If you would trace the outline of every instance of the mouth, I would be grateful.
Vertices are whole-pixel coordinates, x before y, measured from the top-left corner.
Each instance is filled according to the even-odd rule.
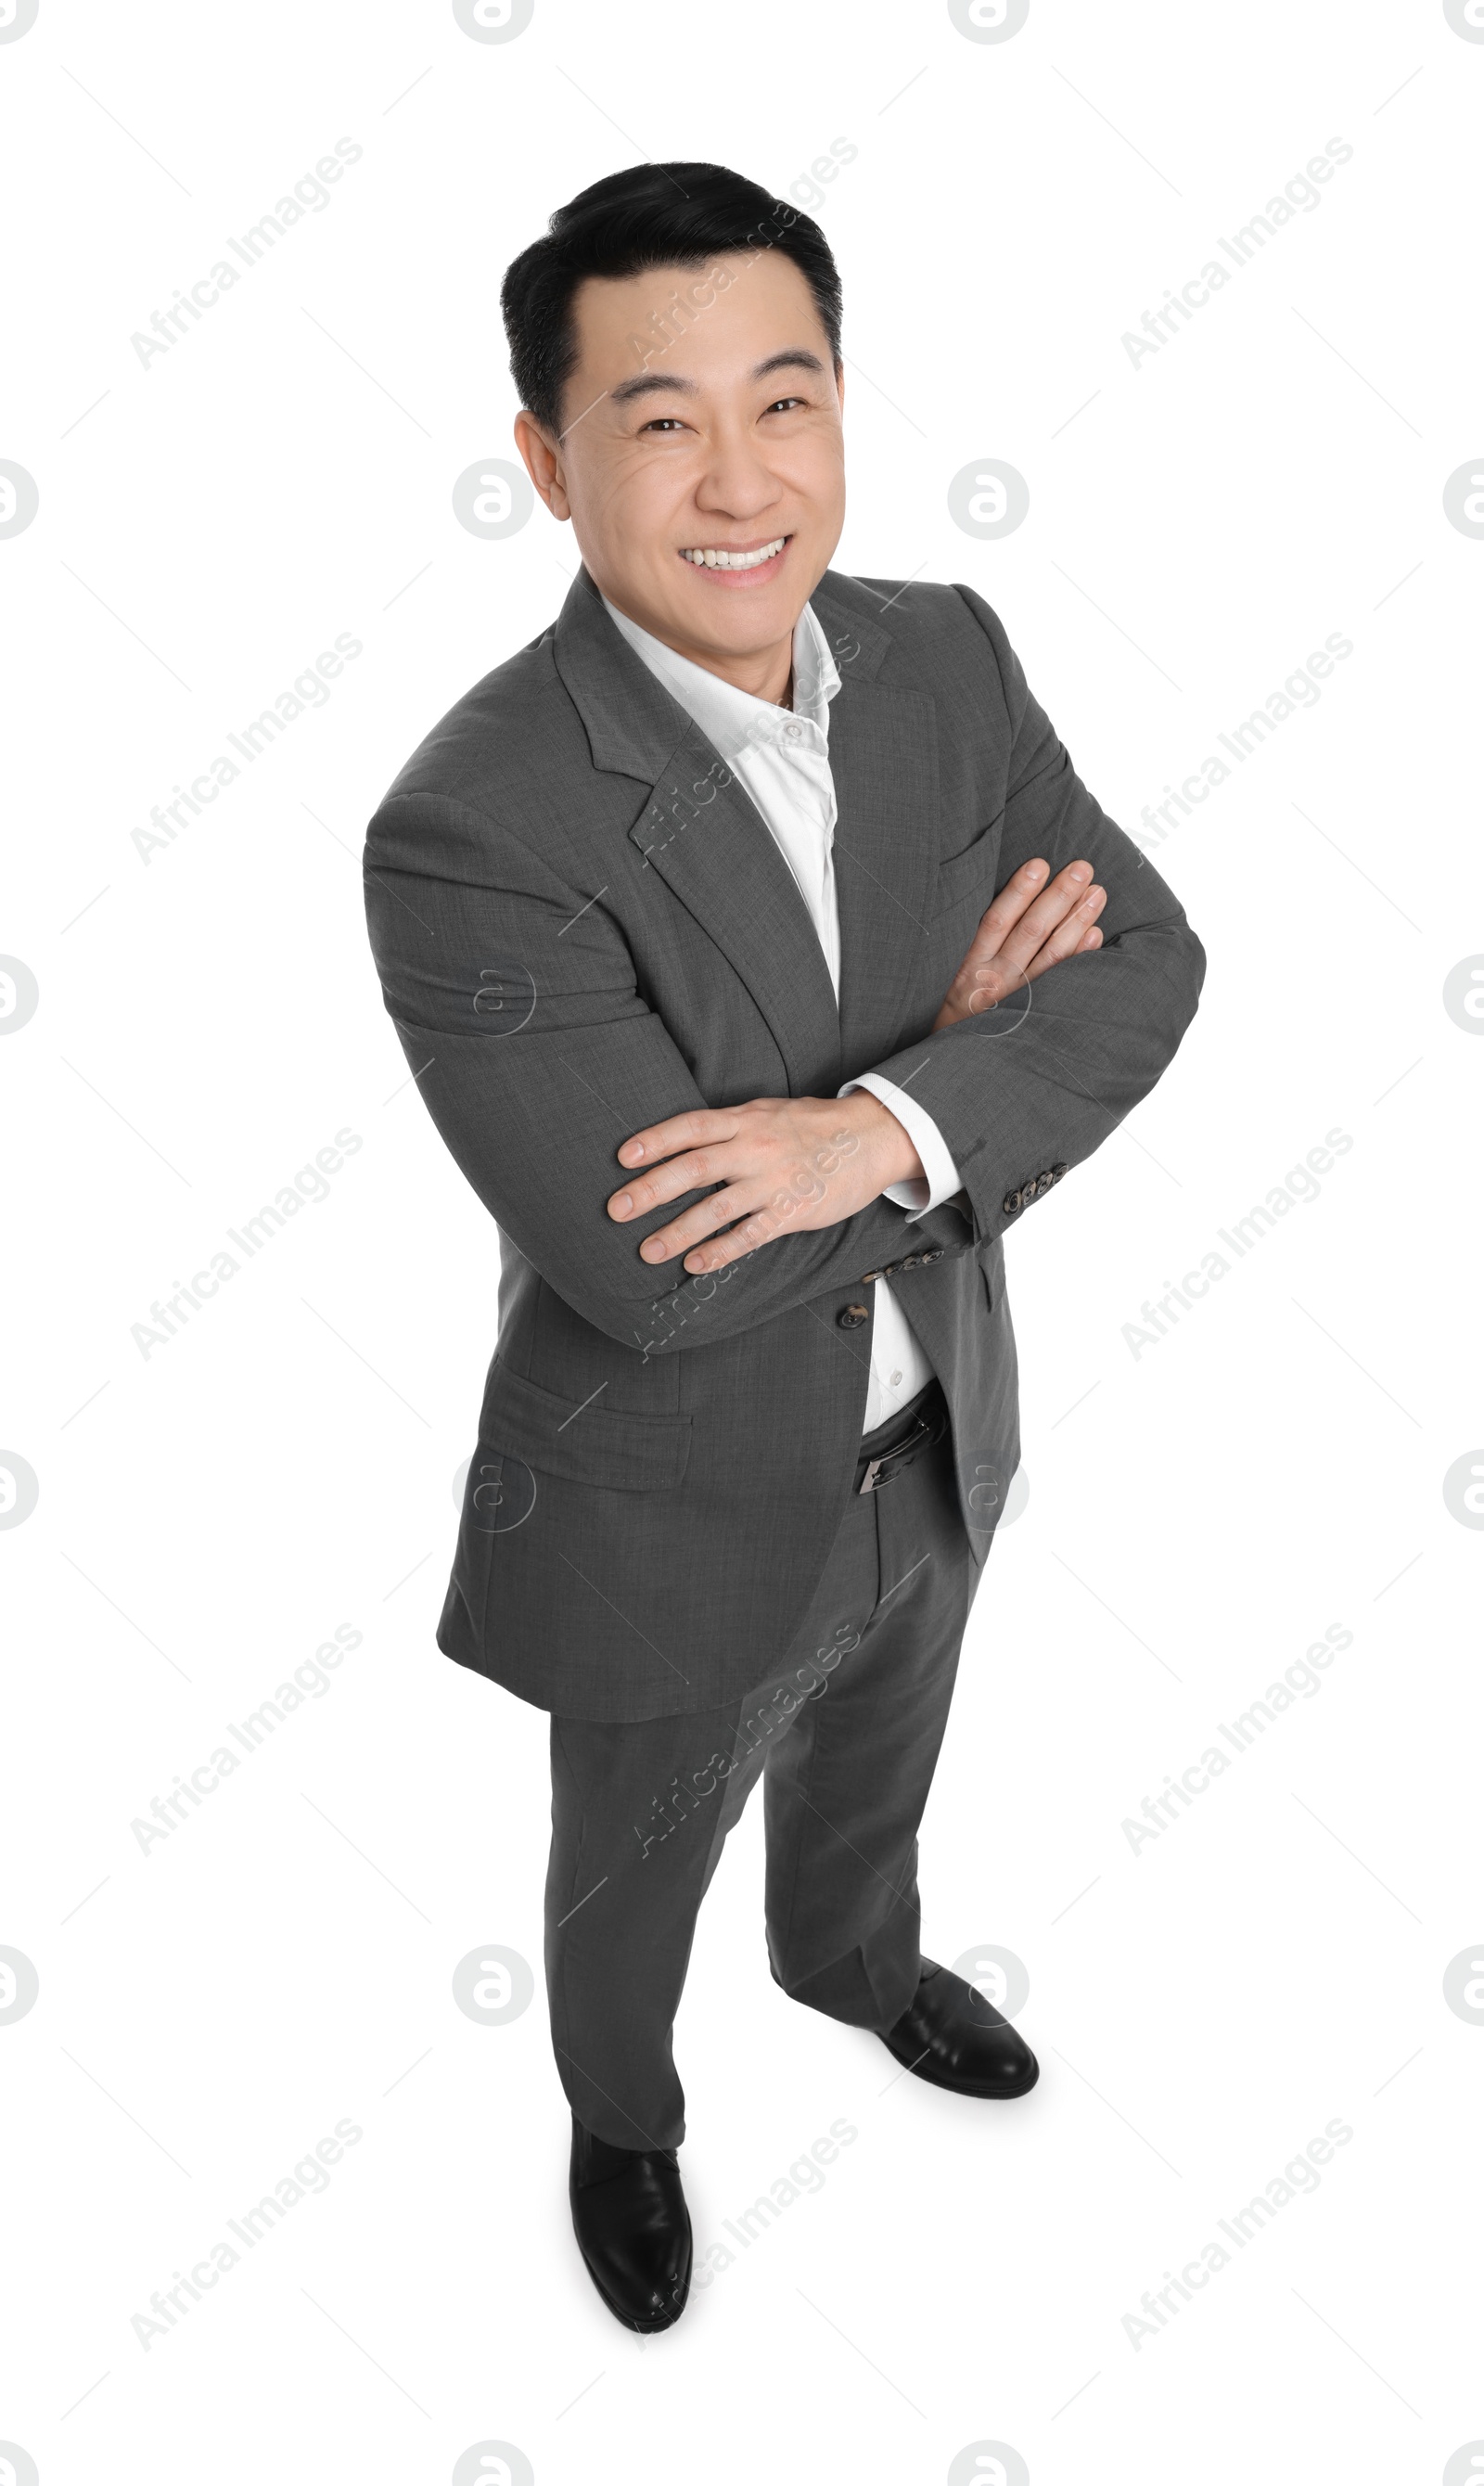
[[[714,545],[679,549],[678,557],[694,569],[728,583],[760,581],[776,574],[792,538],[784,534],[751,545]]]

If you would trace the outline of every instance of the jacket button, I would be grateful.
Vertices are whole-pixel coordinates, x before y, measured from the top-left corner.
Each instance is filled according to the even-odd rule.
[[[847,1306],[838,1313],[838,1325],[844,1329],[852,1329],[866,1323],[868,1318],[868,1311],[865,1305],[852,1304]]]
[[[873,1284],[883,1273],[876,1271],[865,1273],[861,1281],[863,1285]]]
[[[1016,1214],[1023,1206],[1024,1197],[1023,1191],[1016,1189],[1006,1194],[1003,1202],[1003,1212],[1007,1216]]]
[[[1058,1163],[1050,1169],[1053,1181],[1058,1181],[1064,1176],[1068,1170],[1066,1163]]]

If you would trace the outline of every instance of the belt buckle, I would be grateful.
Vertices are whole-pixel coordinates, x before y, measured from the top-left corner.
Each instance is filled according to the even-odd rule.
[[[928,1428],[921,1419],[898,1444],[869,1461],[860,1491],[864,1493],[879,1489],[887,1482],[893,1481],[899,1471],[896,1463],[905,1460],[908,1464],[923,1445]],[[890,1466],[893,1473],[884,1476],[879,1472]]]
[[[907,1464],[922,1449],[931,1447],[942,1438],[943,1424],[928,1416],[920,1416],[913,1427],[898,1443],[869,1461],[858,1493],[865,1494],[878,1489],[886,1482],[892,1481],[898,1471],[893,1463],[907,1455]],[[882,1478],[881,1470],[891,1464],[893,1472]]]

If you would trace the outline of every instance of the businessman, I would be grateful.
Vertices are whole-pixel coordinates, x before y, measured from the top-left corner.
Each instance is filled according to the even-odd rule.
[[[970,587],[855,578],[830,569],[844,512],[840,281],[818,225],[728,169],[682,162],[625,170],[583,191],[508,268],[503,292],[522,456],[546,510],[572,529],[582,565],[555,624],[469,691],[408,761],[369,826],[368,925],[386,1004],[438,1131],[499,1229],[498,1321],[438,1644],[549,1715],[553,1794],[544,1949],[553,2043],[573,2123],[568,2190],[579,2249],[608,2309],[637,2332],[673,2324],[692,2285],[692,2239],[676,2154],[685,2123],[671,2037],[701,1898],[752,1786],[764,1782],[768,1961],[788,1996],[878,2037],[915,2076],[981,2101],[1024,2095],[1038,2068],[1021,2032],[921,1947],[916,1837],[944,1732],[965,1622],[1019,1454],[1016,1368],[1002,1240],[1103,1142],[1166,1069],[1196,1007],[1205,956],[1173,894],[1079,780],[990,606]]]

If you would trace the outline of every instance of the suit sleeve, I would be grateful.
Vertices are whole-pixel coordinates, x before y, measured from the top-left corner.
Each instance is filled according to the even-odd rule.
[[[997,1008],[924,1037],[871,1067],[885,1078],[904,1086],[939,1127],[972,1205],[976,1245],[995,1239],[1039,1195],[1091,1154],[1160,1078],[1194,1015],[1204,977],[1205,952],[1173,893],[1126,833],[1109,818],[1076,773],[1065,749],[1031,690],[997,615],[973,590],[956,588],[988,642],[987,695],[1003,701],[1010,729],[1002,839],[986,866],[985,904],[1027,860],[1044,856],[1054,875],[1071,861],[1086,857],[1107,894],[1099,951],[1063,960]]]
[[[499,823],[446,796],[415,793],[388,796],[370,825],[364,864],[368,928],[384,999],[426,1108],[453,1158],[497,1225],[573,1310],[616,1340],[647,1355],[737,1335],[833,1289],[858,1288],[862,1274],[901,1249],[903,1211],[882,1199],[834,1227],[773,1239],[725,1271],[692,1278],[676,1261],[661,1275],[639,1258],[639,1243],[701,1194],[694,1193],[621,1226],[608,1216],[605,1202],[624,1178],[616,1150],[641,1127],[708,1103],[661,1019],[639,992],[634,962],[616,921]],[[971,1247],[966,1217],[945,1205],[914,1225],[913,1249],[965,1252]]]

